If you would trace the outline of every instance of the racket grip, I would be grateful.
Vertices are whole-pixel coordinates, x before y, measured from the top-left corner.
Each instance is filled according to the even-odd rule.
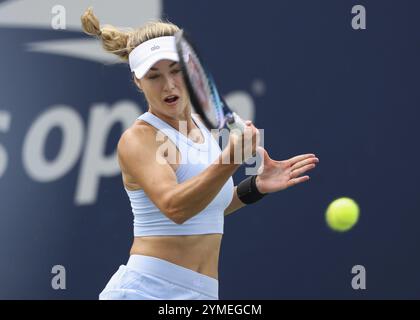
[[[232,112],[232,114],[233,118],[229,121],[228,120],[227,125],[230,130],[234,130],[235,129],[240,130],[241,133],[243,133],[245,128],[245,124],[243,120],[234,112]]]

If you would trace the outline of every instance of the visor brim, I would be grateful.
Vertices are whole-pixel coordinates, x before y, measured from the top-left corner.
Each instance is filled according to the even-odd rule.
[[[161,60],[169,60],[178,62],[179,61],[179,57],[177,53],[176,52],[166,51],[160,51],[162,52],[158,52],[150,57],[137,67],[134,70],[135,75],[137,79],[141,79],[149,70],[156,63]]]

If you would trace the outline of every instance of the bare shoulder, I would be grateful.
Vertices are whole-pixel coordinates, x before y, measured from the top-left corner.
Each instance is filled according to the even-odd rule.
[[[149,125],[143,122],[138,121],[131,126],[125,130],[121,136],[118,144],[124,146],[127,144],[137,144],[140,139],[141,143],[145,142],[145,140],[149,140],[152,135],[154,134],[155,130]]]
[[[148,124],[141,121],[137,121],[123,133],[118,143],[118,160],[122,173],[124,183],[127,189],[132,190],[143,189],[151,199],[161,210],[165,210],[165,204],[162,204],[160,196],[176,184],[176,176],[173,170],[163,157],[156,138],[156,129]],[[159,181],[159,186],[156,185],[156,181]]]
[[[147,150],[153,149],[156,145],[156,141],[155,136],[156,136],[156,132],[155,128],[148,124],[142,121],[136,121],[133,125],[124,131],[119,140],[117,149],[119,157],[130,155],[137,153],[141,151],[143,153]]]

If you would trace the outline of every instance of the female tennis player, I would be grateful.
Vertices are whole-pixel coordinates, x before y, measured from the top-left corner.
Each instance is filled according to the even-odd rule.
[[[271,160],[264,148],[258,147],[259,131],[250,121],[246,121],[243,143],[239,143],[238,134],[230,134],[227,147],[221,150],[217,142],[197,115],[192,113],[192,107],[179,64],[173,35],[180,29],[173,24],[164,22],[151,22],[140,28],[124,31],[108,25],[101,27],[91,8],[82,15],[83,30],[88,34],[99,37],[105,50],[114,53],[129,63],[135,84],[144,95],[148,104],[148,111],[133,121],[133,125],[122,134],[118,144],[118,157],[125,189],[131,204],[134,217],[134,239],[127,264],[120,266],[99,295],[99,299],[164,299],[185,300],[198,299],[213,300],[218,299],[218,263],[224,223],[224,216],[261,199],[267,194],[279,191],[308,180],[307,171],[314,168],[319,161],[314,154],[300,155],[284,161]],[[250,177],[234,186],[232,176],[242,164],[232,161],[239,148],[243,155],[259,152],[264,158],[264,165],[259,175]]]

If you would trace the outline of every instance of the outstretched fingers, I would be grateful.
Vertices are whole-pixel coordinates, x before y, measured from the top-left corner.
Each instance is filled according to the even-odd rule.
[[[290,179],[287,184],[287,187],[290,187],[298,184],[309,180],[310,179],[308,175],[296,178]]]
[[[294,170],[295,170],[310,164],[315,164],[319,162],[319,159],[314,156],[313,157],[309,157],[304,159],[304,160],[299,161],[292,165],[291,169]]]
[[[306,172],[314,168],[315,168],[315,164],[308,164],[298,169],[294,170],[291,171],[290,176],[291,178],[295,178],[300,176]]]
[[[314,158],[315,156],[315,154],[302,154],[304,155],[299,155],[291,158],[288,160],[287,160],[291,166],[292,166],[299,162],[309,158]]]

